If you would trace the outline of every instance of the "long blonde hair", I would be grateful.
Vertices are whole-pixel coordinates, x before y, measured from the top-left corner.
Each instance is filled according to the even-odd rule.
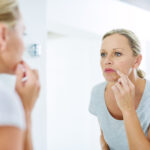
[[[9,27],[11,27],[15,25],[19,19],[20,15],[18,5],[18,1],[16,0],[0,0],[0,22],[6,23]]]
[[[106,33],[102,38],[103,41],[106,37],[107,37],[114,34],[119,34],[125,36],[128,40],[130,46],[132,50],[134,56],[138,56],[141,52],[141,48],[140,43],[137,37],[132,31],[124,29],[115,29],[113,30],[112,30]],[[140,78],[144,78],[145,76],[145,72],[140,69],[136,69],[137,74]]]

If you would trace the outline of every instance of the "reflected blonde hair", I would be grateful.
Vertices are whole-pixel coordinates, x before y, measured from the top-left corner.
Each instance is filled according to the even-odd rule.
[[[16,24],[20,17],[20,14],[18,6],[18,1],[16,0],[0,0],[0,22],[6,23],[8,26],[8,27],[12,27]]]
[[[103,41],[106,37],[107,37],[114,34],[118,34],[122,35],[128,39],[129,45],[131,47],[133,54],[133,56],[139,56],[137,55],[141,54],[141,46],[138,38],[137,37],[132,31],[124,29],[115,29],[113,30],[112,30],[106,33],[102,38]],[[140,78],[144,78],[145,76],[145,72],[140,69],[136,69],[137,74]]]

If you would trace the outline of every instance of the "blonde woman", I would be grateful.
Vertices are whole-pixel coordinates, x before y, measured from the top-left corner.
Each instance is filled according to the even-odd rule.
[[[100,62],[103,75],[106,81],[95,86],[94,87],[91,94],[91,99],[89,107],[89,111],[93,114],[97,116],[98,121],[100,125],[101,133],[100,141],[102,150],[150,150],[150,128],[149,130],[150,122],[150,81],[144,78],[144,74],[139,68],[142,58],[141,50],[139,41],[133,32],[128,30],[122,29],[116,29],[107,33],[103,36],[101,48],[100,52],[101,58]]]
[[[0,73],[14,74],[17,78],[16,83],[16,88],[12,91],[7,87],[0,82],[0,150],[33,150],[31,139],[31,113],[37,98],[39,94],[40,89],[40,85],[37,71],[32,69],[22,60],[22,56],[24,51],[24,45],[22,37],[25,29],[19,9],[18,4],[16,0],[0,0]]]

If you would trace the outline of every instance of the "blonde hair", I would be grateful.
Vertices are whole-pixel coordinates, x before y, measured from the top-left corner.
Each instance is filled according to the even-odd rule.
[[[18,1],[16,0],[0,0],[0,22],[6,23],[8,26],[8,27],[12,27],[16,24],[20,17],[20,15],[18,5]]]
[[[119,34],[124,36],[128,39],[129,45],[131,48],[134,56],[139,56],[137,55],[141,54],[141,48],[140,43],[137,37],[132,31],[124,29],[116,29],[112,30],[106,33],[102,38],[103,41],[106,37],[107,37],[114,34]],[[140,69],[136,69],[137,74],[140,78],[144,78],[145,76],[145,72]]]

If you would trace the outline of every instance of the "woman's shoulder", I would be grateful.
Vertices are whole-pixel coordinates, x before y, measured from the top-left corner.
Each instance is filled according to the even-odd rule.
[[[89,112],[92,113],[92,114],[97,116],[99,112],[99,109],[101,104],[101,100],[103,100],[103,97],[104,87],[106,83],[107,82],[100,82],[102,83],[95,84],[92,89],[90,100],[89,108]]]
[[[97,91],[101,90],[105,87],[106,83],[106,81],[104,81],[99,83],[98,83],[93,86],[92,91]]]
[[[105,81],[103,81],[103,82],[95,84],[92,89],[91,94],[91,96],[96,98],[97,97],[98,98],[103,97],[105,87],[107,82]]]
[[[150,79],[145,78],[146,82],[148,88],[150,88]]]
[[[146,81],[145,91],[146,95],[149,94],[150,96],[150,79],[145,79]]]
[[[0,103],[2,100],[5,104],[5,101],[10,101],[10,103],[14,103],[14,101],[19,101],[20,100],[18,95],[17,94],[15,90],[11,89],[5,85],[4,86],[3,82],[0,82]]]

